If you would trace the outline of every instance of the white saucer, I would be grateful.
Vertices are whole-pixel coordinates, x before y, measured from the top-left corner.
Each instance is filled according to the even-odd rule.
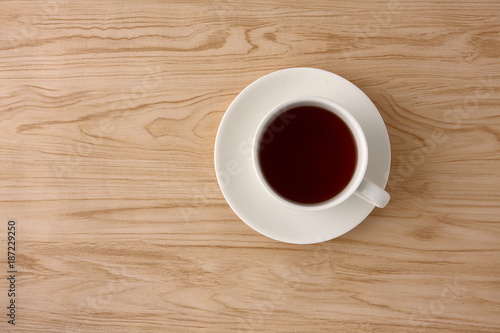
[[[337,75],[323,70],[311,68],[292,68],[275,72],[258,79],[242,91],[230,105],[221,122],[216,138],[214,155],[217,178],[225,199],[236,214],[248,225],[259,233],[276,240],[289,243],[302,244],[318,243],[338,237],[352,229],[365,219],[375,207],[354,195],[337,206],[321,211],[299,211],[283,205],[270,196],[260,183],[252,163],[251,154],[253,137],[262,118],[275,106],[281,102],[301,96],[320,96],[338,103],[351,112],[363,129],[368,143],[369,158],[367,171],[365,177],[384,189],[388,179],[390,166],[390,142],[384,122],[376,107],[366,95],[352,83]]]

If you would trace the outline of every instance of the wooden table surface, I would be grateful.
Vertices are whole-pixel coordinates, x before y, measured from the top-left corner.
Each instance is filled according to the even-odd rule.
[[[43,0],[39,1],[2,1],[0,41],[0,190],[1,267],[0,300],[0,331],[84,332],[500,332],[500,4],[497,0],[485,1],[195,1],[174,2],[153,0],[138,1]],[[316,67],[336,73],[355,83],[375,102],[387,126],[393,153],[388,189],[393,199],[385,209],[376,209],[361,225],[338,239],[315,245],[292,245],[271,240],[253,231],[232,212],[218,188],[213,165],[214,141],[219,124],[230,102],[249,83],[270,72],[289,67]],[[8,297],[7,230],[9,221],[15,221],[15,297]],[[10,298],[15,300],[15,326],[7,323]]]

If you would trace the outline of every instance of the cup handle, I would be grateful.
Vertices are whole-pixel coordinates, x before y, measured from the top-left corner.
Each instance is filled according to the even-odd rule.
[[[380,208],[384,208],[390,200],[390,195],[383,189],[366,179],[363,179],[359,187],[355,192],[356,195],[369,203],[374,205]]]

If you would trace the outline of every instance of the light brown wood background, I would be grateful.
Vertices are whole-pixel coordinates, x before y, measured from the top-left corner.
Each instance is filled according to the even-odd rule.
[[[38,1],[0,1],[0,231],[1,242],[0,331],[79,332],[453,332],[500,332],[500,3],[496,1],[184,1],[140,1],[42,0]],[[322,244],[298,246],[276,242],[254,232],[231,211],[218,188],[213,167],[214,139],[222,116],[233,98],[252,81],[273,71],[296,66],[316,67],[337,73],[359,86],[377,105],[387,125],[392,146],[392,169],[388,189],[393,199],[385,210],[376,209],[359,227],[339,238]],[[15,328],[7,324],[7,220],[17,221],[17,315]]]

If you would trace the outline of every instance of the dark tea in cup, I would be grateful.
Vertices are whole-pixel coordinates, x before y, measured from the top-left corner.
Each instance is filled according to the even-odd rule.
[[[285,110],[270,121],[263,133],[259,144],[258,155],[259,162],[262,173],[269,186],[278,194],[288,200],[301,204],[317,204],[328,200],[336,196],[343,191],[350,182],[356,169],[357,159],[357,152],[355,139],[347,124],[338,116],[330,111],[320,107],[311,105],[302,105]]]

